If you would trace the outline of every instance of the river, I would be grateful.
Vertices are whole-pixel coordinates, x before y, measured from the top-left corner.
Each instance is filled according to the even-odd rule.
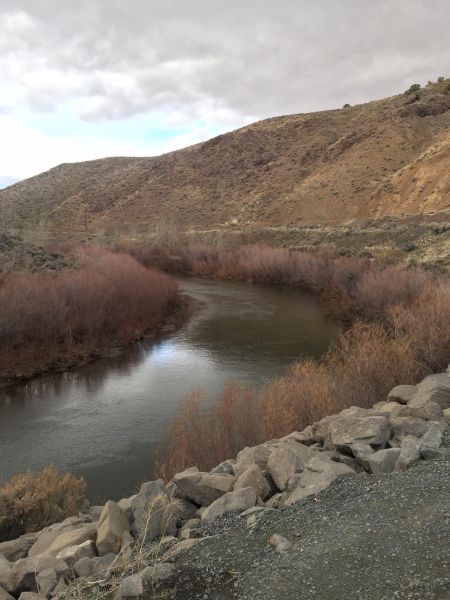
[[[163,340],[142,342],[123,352],[62,373],[48,375],[0,389],[0,480],[7,480],[13,475],[27,470],[38,471],[51,462],[60,470],[68,470],[87,479],[87,493],[92,502],[119,498],[133,493],[141,482],[152,478],[156,451],[167,425],[175,415],[180,401],[194,387],[201,386],[212,400],[227,382],[240,380],[258,386],[284,372],[290,363],[302,357],[319,357],[326,351],[339,329],[338,325],[326,317],[315,298],[301,291],[281,286],[257,285],[237,282],[184,279],[181,283],[185,293],[193,298],[198,308],[187,324]]]

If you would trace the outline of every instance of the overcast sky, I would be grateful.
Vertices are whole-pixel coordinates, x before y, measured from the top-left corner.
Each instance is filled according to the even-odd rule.
[[[450,75],[450,0],[39,0],[0,0],[0,174],[23,178],[62,163],[113,155],[152,155],[189,145],[264,117],[338,107],[347,102],[353,104],[398,93],[413,83]]]

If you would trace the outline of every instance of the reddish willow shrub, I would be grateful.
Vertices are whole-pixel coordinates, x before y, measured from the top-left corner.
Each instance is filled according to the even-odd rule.
[[[228,385],[210,409],[207,400],[199,390],[183,402],[177,417],[167,432],[161,449],[158,474],[168,479],[175,473],[191,465],[207,469],[236,454],[243,447],[305,428],[308,424],[353,405],[368,407],[385,398],[390,389],[400,383],[413,383],[429,373],[445,370],[450,360],[450,282],[448,278],[419,270],[394,267],[381,268],[369,261],[323,254],[312,254],[260,246],[226,250],[195,246],[183,249],[172,256],[172,267],[183,265],[184,270],[193,274],[296,285],[315,292],[330,312],[346,320],[349,326],[321,361],[303,361],[293,365],[285,375],[258,392],[239,386]]]
[[[80,268],[72,271],[62,271],[55,275],[44,273],[8,275],[0,286],[0,376],[26,375],[87,353],[95,353],[104,346],[113,342],[126,344],[160,324],[177,302],[177,283],[171,276],[143,266],[130,256],[93,248],[84,248],[79,254]]]

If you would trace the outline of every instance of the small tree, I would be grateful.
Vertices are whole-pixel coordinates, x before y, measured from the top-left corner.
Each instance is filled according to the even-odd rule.
[[[440,83],[444,82],[445,81],[445,77],[441,76],[439,76],[437,81]]]
[[[345,109],[346,108],[350,108],[351,106],[349,103],[345,103],[347,104],[344,104],[343,108]]]
[[[409,89],[404,93],[406,94],[411,94],[419,92],[421,88],[421,85],[417,83],[416,84],[412,84]]]

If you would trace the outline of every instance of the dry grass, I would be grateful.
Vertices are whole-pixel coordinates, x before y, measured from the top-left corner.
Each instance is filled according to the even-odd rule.
[[[322,360],[301,362],[292,366],[286,374],[257,393],[238,385],[228,385],[212,407],[208,409],[201,390],[194,392],[181,405],[178,416],[167,431],[161,452],[158,470],[160,476],[169,479],[177,472],[195,464],[202,469],[208,469],[224,460],[235,456],[239,449],[301,429],[325,416],[353,405],[368,407],[385,398],[390,389],[400,383],[414,383],[427,374],[444,370],[450,361],[450,282],[447,276],[439,276],[416,269],[403,270],[396,267],[381,268],[371,262],[322,254],[295,253],[259,246],[223,252],[189,250],[194,273],[232,277],[255,281],[270,281],[302,286],[317,293],[329,311],[345,320],[349,326]]]
[[[53,523],[62,521],[67,517],[77,513],[79,501],[84,492],[85,484],[84,479],[78,479],[70,473],[59,474],[54,466],[49,466],[36,475],[30,472],[15,476],[0,487],[0,541],[16,538],[25,533],[37,531]]]
[[[0,376],[11,377],[30,374],[60,364],[70,363],[80,357],[95,353],[112,344],[126,344],[158,326],[177,305],[177,283],[172,277],[142,265],[128,255],[115,253],[93,247],[86,247],[78,251],[78,259],[83,265],[74,271],[64,270],[54,275],[47,273],[9,274],[0,285]]]

